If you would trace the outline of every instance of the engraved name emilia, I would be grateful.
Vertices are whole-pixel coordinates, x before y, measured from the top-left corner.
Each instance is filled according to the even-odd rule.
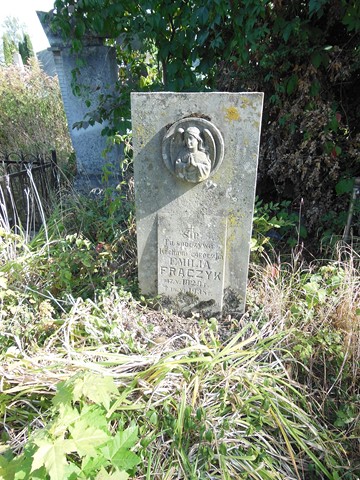
[[[210,242],[202,241],[200,232],[193,226],[189,226],[180,235],[185,239],[175,241],[165,238],[163,246],[158,249],[162,260],[159,266],[159,279],[167,293],[175,293],[182,292],[191,293],[197,295],[208,295],[209,291],[209,281],[212,285],[222,282],[222,271],[221,266],[223,259],[220,246]]]

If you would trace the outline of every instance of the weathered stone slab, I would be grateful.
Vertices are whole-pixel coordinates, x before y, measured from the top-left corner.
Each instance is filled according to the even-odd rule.
[[[53,14],[52,12],[37,12],[39,18],[51,46],[51,51],[59,81],[60,88],[72,143],[76,154],[77,174],[75,185],[76,189],[85,193],[101,184],[101,179],[106,165],[108,171],[110,164],[117,178],[120,175],[118,162],[120,153],[119,149],[115,148],[104,157],[103,153],[107,147],[106,136],[102,136],[101,132],[108,123],[95,123],[79,129],[72,127],[77,123],[81,122],[90,111],[96,111],[100,104],[102,96],[113,95],[117,78],[117,66],[115,49],[104,45],[104,39],[90,35],[84,35],[82,52],[76,56],[71,49],[71,40],[64,40],[60,32],[55,32],[51,29],[50,20]],[[75,95],[72,89],[73,77],[73,72],[78,70],[79,60],[83,65],[78,80],[81,87],[81,95]]]
[[[134,167],[138,244],[139,278],[140,288],[144,294],[167,296],[176,311],[200,311],[210,315],[222,312],[242,312],[244,308],[248,268],[263,97],[261,93],[133,93],[132,98],[132,115],[134,146]]]
[[[196,218],[177,218],[171,215],[161,214],[158,217],[158,293],[170,297],[175,297],[179,294],[189,294],[195,298],[201,298],[202,302],[210,302],[218,311],[222,311],[224,279],[224,269],[226,233],[226,217],[216,217],[205,215],[203,219],[204,224],[200,225]]]

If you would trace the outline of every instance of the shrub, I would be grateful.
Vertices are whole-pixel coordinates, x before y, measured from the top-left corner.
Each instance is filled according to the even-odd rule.
[[[254,317],[260,317],[262,322],[272,326],[274,332],[287,330],[289,334],[287,341],[289,348],[300,363],[288,367],[288,373],[293,379],[310,388],[313,399],[319,403],[329,426],[343,439],[350,454],[355,459],[358,446],[360,405],[359,401],[360,367],[360,284],[359,257],[357,253],[343,247],[338,250],[338,257],[333,260],[323,261],[315,260],[307,265],[294,255],[289,263],[268,261],[264,266],[252,265],[253,276],[249,290],[249,313]],[[353,463],[356,469],[356,459]]]
[[[59,162],[62,166],[66,165],[72,149],[57,78],[48,77],[41,69],[37,61],[33,59],[22,72],[17,66],[0,67],[0,153],[20,152],[26,154],[44,153],[56,149]]]

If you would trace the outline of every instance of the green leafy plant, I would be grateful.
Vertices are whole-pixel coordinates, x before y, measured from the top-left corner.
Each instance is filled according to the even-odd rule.
[[[33,433],[25,443],[22,454],[12,459],[4,455],[2,462],[11,473],[10,466],[19,471],[23,469],[35,478],[42,478],[51,470],[55,477],[57,469],[64,478],[95,478],[104,467],[108,474],[116,475],[114,469],[128,469],[127,473],[134,474],[133,468],[138,464],[138,474],[153,478],[170,478],[174,475],[190,478],[211,474],[213,478],[235,478],[243,476],[260,480],[269,475],[275,479],[303,477],[301,472],[312,470],[318,478],[338,479],[346,466],[344,453],[329,430],[324,429],[319,410],[316,416],[304,390],[288,376],[284,365],[295,360],[281,346],[283,334],[267,335],[254,324],[249,323],[224,342],[218,336],[221,330],[214,319],[197,328],[198,340],[190,337],[179,349],[171,348],[171,342],[159,347],[155,342],[149,342],[150,331],[145,334],[139,322],[135,327],[149,347],[142,354],[129,352],[128,336],[119,337],[117,348],[103,345],[99,337],[84,339],[90,346],[77,349],[74,342],[65,344],[53,354],[49,365],[49,354],[44,351],[33,365],[19,356],[4,356],[7,366],[17,365],[17,375],[6,374],[5,378],[11,380],[12,388],[4,391],[8,396],[17,395],[17,401],[26,401],[21,392],[30,388],[32,375],[47,361],[47,366],[37,378],[37,389],[44,397],[44,385],[60,368],[70,372],[87,357],[87,368],[80,367],[78,375],[58,384],[50,419],[44,420],[46,426]],[[132,464],[123,465],[129,454],[118,448],[132,448],[135,443],[140,461],[131,454]],[[69,319],[68,325],[60,330],[78,339],[77,325]],[[86,314],[87,322],[96,325],[97,320],[94,309],[92,315]],[[19,383],[26,363],[28,375],[25,385]],[[139,445],[135,437],[135,423],[141,440]],[[111,376],[121,388],[118,394]],[[119,343],[121,349],[129,353],[119,353]],[[128,314],[122,309],[124,320]]]
[[[299,224],[299,215],[290,209],[291,205],[291,201],[273,202],[266,203],[256,196],[253,221],[253,230],[251,242],[251,251],[260,253],[263,252],[267,245],[272,246],[277,243],[281,242],[293,246],[297,245],[301,239],[306,238],[307,234],[306,228]]]
[[[303,385],[308,385],[311,391],[316,391],[317,402],[321,404],[326,420],[333,430],[344,436],[350,452],[356,451],[355,439],[358,435],[358,422],[360,410],[359,400],[359,353],[358,344],[360,336],[360,307],[359,258],[356,252],[342,246],[337,252],[337,259],[325,261],[314,261],[310,264],[302,263],[295,254],[290,263],[271,262],[269,258],[264,265],[253,265],[252,270],[257,287],[255,292],[251,281],[249,293],[249,309],[252,315],[260,316],[264,322],[271,322],[275,330],[289,328],[289,347],[299,362],[295,370],[290,366],[289,373]],[[356,460],[352,461],[355,471],[357,471]],[[354,478],[350,472],[348,478]]]
[[[22,478],[59,480],[72,479],[102,479],[127,480],[141,460],[131,449],[138,443],[138,428],[134,423],[125,429],[117,417],[115,425],[108,414],[112,401],[118,397],[119,393],[112,378],[99,376],[90,372],[83,372],[57,385],[57,392],[52,401],[53,405],[51,415],[52,419],[42,428],[33,433],[20,456],[11,458],[7,455],[0,456],[0,477],[5,480],[10,480]]]
[[[347,176],[340,179],[340,180],[336,185],[336,193],[340,201],[344,201],[344,198],[348,200],[347,209],[341,212],[337,212],[331,211],[324,215],[322,219],[322,242],[325,244],[334,244],[339,237],[344,235],[346,230],[345,226],[350,222],[347,228],[351,228],[351,238],[356,241],[356,237],[360,237],[360,222],[359,218],[360,212],[360,202],[359,189],[355,182],[356,182],[356,178]],[[343,239],[346,241],[350,241],[350,231],[345,234],[349,237]]]
[[[110,0],[95,0],[88,2],[57,0],[51,20],[54,28],[62,32],[72,44],[74,50],[80,57],[84,37],[88,30],[106,38],[109,44],[116,46],[121,72],[115,97],[103,96],[100,109],[90,112],[86,121],[100,121],[104,118],[110,119],[110,125],[103,130],[106,135],[124,134],[130,126],[130,92],[135,89],[154,90],[163,89],[177,91],[265,91],[265,97],[258,191],[261,198],[278,200],[289,199],[296,202],[303,198],[302,223],[312,235],[318,235],[324,227],[322,219],[330,209],[336,216],[347,207],[345,196],[338,198],[335,187],[344,175],[354,177],[359,175],[359,95],[355,95],[360,65],[358,48],[360,29],[360,11],[352,2],[327,0],[306,2],[298,0],[291,2],[246,1],[240,4],[226,0],[212,1],[194,1],[180,4],[152,0],[141,4]]]
[[[57,78],[48,77],[41,69],[37,61],[33,58],[22,73],[16,66],[0,67],[0,150],[1,154],[13,152],[27,154],[31,153],[35,154],[49,152],[56,149],[59,165],[69,173],[71,169],[68,165],[68,159],[72,152],[72,148],[58,83]]]

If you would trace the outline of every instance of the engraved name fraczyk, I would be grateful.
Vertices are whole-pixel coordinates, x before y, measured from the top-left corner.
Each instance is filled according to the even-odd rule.
[[[176,177],[184,181],[192,183],[198,183],[207,179],[220,165],[223,159],[224,153],[224,144],[222,136],[218,128],[206,119],[194,117],[187,117],[173,124],[169,129],[163,139],[162,148],[162,154],[165,165]]]
[[[168,266],[160,266],[160,274],[162,275],[166,274],[170,276],[186,277],[207,280],[221,280],[221,272],[213,271],[209,261],[205,260],[188,258],[184,258],[170,257]]]
[[[159,285],[163,293],[169,294],[173,294],[181,292],[212,297],[212,291],[217,285],[221,285],[223,281],[223,268],[224,252],[221,242],[208,240],[197,227],[189,224],[181,230],[176,240],[169,237],[167,231],[162,238],[159,248]]]

